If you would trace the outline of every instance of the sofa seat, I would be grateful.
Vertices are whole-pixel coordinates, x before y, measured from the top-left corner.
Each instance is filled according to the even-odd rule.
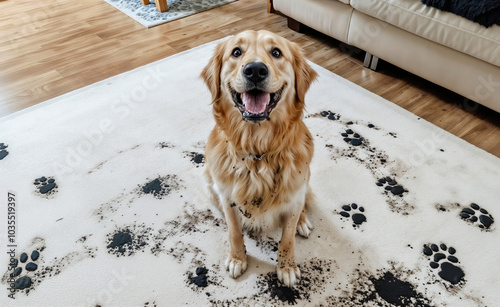
[[[435,8],[424,5],[418,0],[350,0],[350,4],[354,9],[367,15],[386,22],[421,37],[443,45],[460,52],[467,54],[496,66],[500,66],[500,39],[500,26],[496,25],[486,28],[478,24],[464,18],[459,18],[453,13],[445,12]]]

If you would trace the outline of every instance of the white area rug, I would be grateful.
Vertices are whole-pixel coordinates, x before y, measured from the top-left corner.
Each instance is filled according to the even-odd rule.
[[[141,4],[141,0],[105,0],[106,2],[141,24],[148,28],[197,13],[204,11],[229,3],[237,1],[238,0],[198,0],[194,1],[190,0],[167,0],[167,4],[169,9],[167,12],[159,12],[156,7],[154,0],[150,0],[150,4],[145,6]]]
[[[315,156],[313,160],[311,182],[319,206],[310,216],[315,228],[309,240],[297,237],[296,254],[303,278],[293,291],[279,286],[275,273],[278,234],[271,234],[260,237],[250,234],[245,237],[249,257],[248,270],[235,281],[224,270],[224,260],[229,249],[225,223],[204,192],[202,178],[204,144],[213,125],[209,92],[198,75],[214,50],[214,42],[67,94],[0,120],[0,167],[2,246],[0,261],[2,265],[0,306],[205,306],[209,305],[260,306],[297,304],[316,306],[497,306],[500,300],[499,231],[496,220],[500,215],[500,160],[441,130],[404,110],[316,65],[319,77],[305,97],[308,107],[305,121],[315,137]],[[8,207],[15,208],[15,236],[9,244],[7,231]],[[9,290],[9,280],[24,290]],[[14,268],[20,268],[19,276],[9,277]]]

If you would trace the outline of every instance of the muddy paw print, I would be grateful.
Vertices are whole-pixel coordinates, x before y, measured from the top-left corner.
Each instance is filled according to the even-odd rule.
[[[189,282],[198,286],[199,287],[203,287],[203,288],[208,286],[207,277],[208,270],[204,267],[198,267],[195,272],[197,276],[196,277],[192,277],[192,275],[189,276]]]
[[[40,254],[38,250],[33,250],[30,257],[25,253],[22,253],[18,259],[13,258],[10,264],[10,268],[14,271],[10,275],[10,277],[16,278],[14,284],[14,289],[22,290],[31,287],[32,283],[31,277],[28,276],[29,272],[33,272],[37,270],[39,266],[35,263],[39,258]]]
[[[168,195],[173,191],[179,190],[181,186],[180,184],[181,180],[178,179],[177,175],[167,175],[165,176],[160,176],[153,180],[148,181],[146,184],[139,185],[137,192],[141,195],[149,194],[153,196],[158,199],[162,199],[164,197]]]
[[[45,195],[49,195],[55,193],[57,190],[57,185],[54,179],[50,177],[48,178],[44,177],[40,177],[40,178],[35,179],[34,184],[36,187],[38,192]]]
[[[424,245],[423,253],[428,256],[433,260],[430,263],[431,268],[436,269],[440,267],[442,269],[438,274],[441,278],[455,285],[462,281],[465,274],[461,268],[455,265],[458,261],[458,258],[454,256],[457,251],[452,247],[448,247],[444,244],[440,244],[438,247],[436,244],[432,244],[428,245]]]
[[[352,203],[351,205],[346,205],[342,206],[342,211],[340,213],[341,216],[347,218],[351,218],[353,222],[353,227],[355,227],[360,225],[364,222],[366,221],[366,216],[362,213],[366,211],[363,207],[359,207],[356,203]]]
[[[338,120],[340,119],[340,115],[330,111],[323,111],[319,114],[323,117],[325,117],[329,119],[330,120]]]
[[[196,167],[197,167],[205,162],[204,160],[204,156],[202,153],[194,152],[185,152],[185,157],[189,157],[192,163],[196,165]]]
[[[390,191],[392,194],[402,196],[404,192],[409,192],[400,185],[399,186],[396,180],[389,177],[385,177],[378,180],[377,185],[381,187],[385,186],[385,190]]]
[[[3,143],[0,143],[0,160],[4,159],[9,153],[6,149],[8,146]]]
[[[146,245],[147,245],[148,235],[151,229],[150,228],[146,228],[142,227],[135,227],[134,232],[127,228],[119,229],[112,233],[108,234],[107,245],[108,253],[116,255],[117,257],[124,256],[130,256],[141,250],[143,251]],[[129,228],[133,229],[134,225]]]
[[[363,144],[363,138],[357,133],[350,129],[346,129],[344,133],[340,133],[342,134],[340,135],[344,137],[344,141],[354,146],[359,146]]]
[[[493,217],[489,214],[487,210],[474,203],[472,203],[469,208],[463,208],[459,216],[463,219],[474,224],[483,229],[489,229],[494,222]]]

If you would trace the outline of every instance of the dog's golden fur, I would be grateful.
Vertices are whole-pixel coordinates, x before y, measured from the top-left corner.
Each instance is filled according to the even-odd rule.
[[[306,215],[314,197],[309,185],[310,172],[309,167],[313,154],[313,139],[303,121],[304,97],[311,83],[316,77],[316,72],[307,64],[298,45],[267,31],[245,31],[219,44],[201,75],[212,93],[213,114],[216,124],[209,137],[205,152],[206,165],[205,178],[211,192],[212,202],[224,212],[229,233],[230,251],[226,266],[235,279],[246,270],[246,254],[241,230],[243,226],[253,228],[274,227],[281,226],[283,230],[278,256],[278,276],[286,286],[293,286],[301,276],[295,262],[294,249],[296,228],[301,235],[308,237],[312,227]],[[266,80],[259,82],[263,97],[281,97],[273,109],[268,105],[270,110],[265,119],[245,120],[243,113],[244,105],[235,102],[250,87],[243,71],[246,65],[254,62],[263,63],[268,69]]]

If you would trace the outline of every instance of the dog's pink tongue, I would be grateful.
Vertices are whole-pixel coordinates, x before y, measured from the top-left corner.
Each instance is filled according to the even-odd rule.
[[[270,99],[270,94],[268,93],[260,93],[256,95],[255,95],[251,93],[245,92],[242,94],[242,98],[243,104],[244,104],[247,111],[254,114],[258,114],[263,113],[266,109],[266,107]]]

